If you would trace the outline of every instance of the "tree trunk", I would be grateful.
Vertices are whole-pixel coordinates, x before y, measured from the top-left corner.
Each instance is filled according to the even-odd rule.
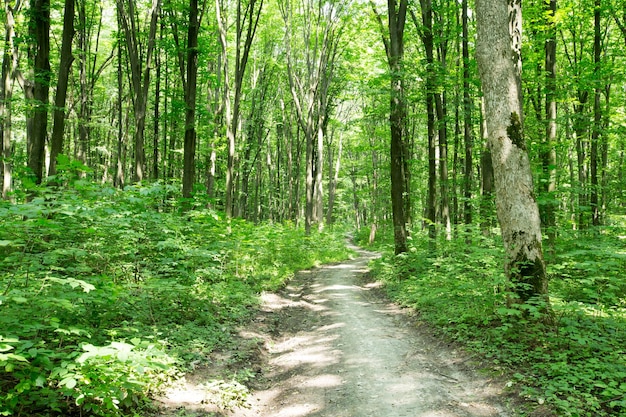
[[[506,254],[505,268],[514,296],[510,302],[525,302],[536,297],[547,303],[547,278],[543,255],[539,211],[534,197],[531,170],[522,127],[523,119],[520,82],[521,62],[521,6],[519,2],[509,3],[505,0],[476,0],[477,34],[476,56],[485,99],[485,115],[494,171],[497,210]]]
[[[437,93],[435,96],[435,104],[437,116],[439,145],[439,168],[440,182],[441,204],[441,220],[446,233],[446,240],[452,240],[451,229],[450,211],[448,187],[448,167],[447,163],[448,155],[447,131],[445,110],[444,95]]]
[[[184,149],[182,193],[184,198],[191,198],[192,194],[195,177],[195,161],[196,141],[195,118],[197,80],[198,54],[198,34],[199,30],[198,13],[198,0],[189,0],[189,23],[187,35],[187,65],[185,89],[185,101],[186,105],[185,120],[185,128]]]
[[[152,58],[156,42],[157,21],[160,7],[160,0],[152,0],[149,28],[147,43],[144,47],[145,59],[143,63],[141,59],[142,53],[138,35],[138,23],[136,19],[135,0],[128,1],[128,11],[123,0],[116,0],[122,29],[124,33],[131,73],[131,87],[133,99],[135,122],[134,145],[135,161],[133,178],[136,183],[143,180],[146,174],[146,161],[144,143],[147,104],[152,64]]]
[[[468,23],[468,0],[462,0],[462,35],[463,98],[463,112],[465,161],[463,190],[464,200],[463,206],[464,222],[467,226],[472,223],[472,194],[473,172],[473,156],[472,152],[473,146],[472,119],[472,102],[470,96],[470,67],[469,46]]]
[[[118,92],[117,101],[118,123],[118,135],[115,168],[114,186],[123,189],[124,187],[124,159],[123,155],[124,143],[124,124],[123,101],[123,80],[122,57],[122,46],[120,41],[117,48],[117,84]],[[118,11],[118,25],[119,23],[120,14]]]
[[[59,72],[56,92],[54,114],[53,119],[54,121],[51,139],[50,160],[50,166],[49,171],[50,175],[56,175],[56,159],[58,154],[62,152],[63,147],[65,120],[65,109],[67,92],[70,69],[74,58],[72,54],[72,43],[75,31],[74,28],[75,4],[75,0],[65,0],[63,29],[61,53],[59,67]]]
[[[395,0],[388,0],[388,29],[386,33],[380,16],[377,12],[375,3],[370,0],[370,4],[376,15],[386,52],[390,75],[390,113],[389,117],[391,136],[390,156],[392,217],[394,230],[395,254],[405,253],[408,249],[407,244],[408,235],[407,226],[406,199],[411,191],[407,188],[405,169],[407,165],[406,157],[407,153],[406,138],[406,121],[407,117],[406,102],[404,91],[403,71],[404,47],[404,31],[408,4],[408,0],[400,0],[398,4]]]
[[[334,172],[329,182],[328,191],[328,204],[326,216],[326,225],[333,225],[333,212],[336,194],[336,187],[339,180],[339,176],[341,163],[342,152],[343,136],[341,132],[340,134],[337,155],[335,163]],[[331,153],[329,152],[329,165],[332,166],[332,160],[330,157]]]
[[[35,44],[34,67],[33,113],[32,130],[28,146],[28,165],[38,184],[42,182],[44,174],[43,170],[45,157],[45,146],[48,122],[47,120],[48,112],[49,87],[51,74],[50,63],[50,0],[32,0],[31,5],[31,15],[30,32]]]
[[[13,87],[13,80],[18,67],[18,56],[16,47],[14,42],[15,36],[15,24],[14,13],[18,11],[12,7],[9,0],[5,0],[4,4],[5,18],[6,20],[5,25],[4,52],[2,62],[2,76],[0,88],[0,159],[2,167],[2,190],[1,197],[6,200],[10,199],[10,194],[12,190],[12,146],[11,142],[12,130],[12,109]],[[18,2],[15,8],[19,7],[20,2]]]
[[[224,87],[224,99],[226,118],[228,149],[226,179],[225,213],[227,217],[232,217],[235,212],[235,185],[236,145],[236,140],[239,121],[240,106],[243,84],[243,79],[246,69],[251,46],[255,36],[262,10],[263,0],[249,0],[242,14],[242,1],[237,1],[235,44],[235,62],[234,82],[232,89],[233,99],[232,104],[229,95],[231,94],[230,79],[228,75],[227,30],[228,26],[221,1],[216,0],[216,14],[219,30],[220,42],[222,49],[222,59],[224,63]]]
[[[599,226],[601,222],[600,218],[599,195],[598,164],[598,145],[601,137],[602,121],[601,99],[602,89],[600,85],[601,59],[601,0],[594,0],[594,45],[593,49],[594,53],[594,65],[595,81],[596,85],[594,89],[594,104],[593,108],[594,114],[594,120],[591,139],[590,162],[590,201],[592,220],[592,226]]]

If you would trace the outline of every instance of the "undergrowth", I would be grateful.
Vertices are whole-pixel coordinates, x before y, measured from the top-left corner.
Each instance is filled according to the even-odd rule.
[[[533,404],[551,408],[556,415],[577,417],[626,416],[626,281],[622,278],[626,267],[626,253],[623,241],[624,227],[615,226],[590,232],[582,238],[574,233],[561,235],[555,247],[555,255],[547,262],[550,281],[550,299],[554,316],[554,324],[546,324],[531,313],[537,309],[532,305],[506,306],[506,282],[502,266],[504,256],[500,239],[495,235],[484,236],[479,230],[450,242],[438,241],[435,252],[425,236],[415,232],[409,253],[396,256],[388,254],[374,264],[374,276],[385,282],[388,293],[397,301],[416,310],[422,319],[490,361],[504,375],[510,375],[509,387]]]
[[[149,398],[185,371],[190,364],[207,363],[210,352],[230,345],[238,325],[249,318],[257,305],[260,291],[277,289],[298,270],[348,257],[343,238],[324,231],[305,238],[303,230],[288,224],[269,223],[254,225],[241,220],[225,220],[221,214],[196,201],[194,209],[182,211],[179,200],[175,198],[177,187],[158,183],[119,190],[74,179],[69,186],[43,187],[30,192],[29,201],[17,204],[0,201],[0,416],[132,416],[151,403]]]

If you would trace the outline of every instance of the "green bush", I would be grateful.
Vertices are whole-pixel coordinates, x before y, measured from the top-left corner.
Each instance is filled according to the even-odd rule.
[[[339,233],[320,232],[305,238],[303,231],[288,224],[271,223],[254,225],[241,220],[225,220],[221,214],[197,204],[195,210],[181,211],[176,195],[178,187],[158,183],[129,187],[123,191],[72,178],[67,186],[42,187],[32,191],[30,201],[17,204],[0,201],[0,393],[0,415],[13,416],[90,415],[124,416],[149,402],[149,397],[194,363],[205,361],[213,350],[230,344],[237,327],[253,314],[261,291],[279,288],[297,270],[350,256]]]

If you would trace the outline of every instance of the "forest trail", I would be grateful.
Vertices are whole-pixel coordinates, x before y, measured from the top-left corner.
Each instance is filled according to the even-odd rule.
[[[257,366],[263,371],[248,402],[251,408],[236,408],[229,412],[219,413],[200,404],[191,407],[198,416],[279,417],[444,417],[509,416],[497,399],[502,396],[502,383],[497,383],[472,371],[469,359],[419,328],[403,310],[385,300],[375,284],[366,282],[367,263],[377,255],[354,248],[360,256],[350,261],[299,273],[280,294],[264,294],[262,310],[254,324],[241,333],[248,340],[263,340],[264,352],[261,362]]]

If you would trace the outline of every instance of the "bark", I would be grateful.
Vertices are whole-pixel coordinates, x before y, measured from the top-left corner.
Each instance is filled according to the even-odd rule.
[[[30,32],[35,44],[33,96],[34,101],[32,121],[32,129],[28,145],[28,165],[38,184],[42,182],[44,174],[43,170],[45,157],[45,145],[47,136],[49,88],[51,74],[50,67],[50,0],[33,0],[31,4],[31,15]]]
[[[415,14],[411,10],[411,16],[414,24],[417,29],[424,46],[426,61],[426,91],[425,98],[427,122],[428,154],[428,182],[424,227],[427,228],[433,250],[437,234],[436,222],[437,210],[436,206],[437,164],[436,157],[437,153],[436,124],[436,99],[435,101],[436,79],[434,49],[433,20],[432,0],[420,0],[422,23],[420,24]]]
[[[117,81],[118,95],[117,100],[118,122],[118,133],[117,148],[115,166],[114,186],[123,189],[124,187],[124,159],[123,155],[124,147],[124,131],[123,94],[123,80],[122,57],[123,57],[122,50],[122,45],[120,41],[117,50]],[[119,22],[120,15],[118,11],[118,24]]]
[[[473,156],[472,152],[473,146],[472,119],[472,103],[470,95],[470,68],[469,45],[468,22],[468,0],[462,0],[462,46],[463,90],[463,119],[464,129],[463,133],[465,154],[464,181],[463,185],[464,189],[463,193],[464,197],[463,209],[464,217],[464,222],[467,226],[472,223],[472,196],[473,174]]]
[[[0,160],[2,167],[2,192],[1,197],[6,200],[11,199],[10,194],[12,190],[12,146],[11,142],[12,130],[12,112],[13,82],[18,66],[18,58],[17,49],[14,42],[15,36],[15,22],[14,13],[18,11],[19,1],[16,6],[12,6],[9,0],[4,1],[5,20],[4,54],[3,54],[0,85]]]
[[[448,190],[448,167],[447,163],[448,155],[448,149],[446,120],[444,99],[445,95],[437,93],[435,96],[435,105],[437,117],[439,145],[439,168],[440,182],[441,204],[441,218],[446,234],[446,240],[451,240],[451,227],[450,210]]]
[[[337,184],[339,180],[339,176],[341,164],[342,151],[343,139],[343,135],[340,133],[337,155],[335,162],[334,172],[329,183],[328,192],[328,205],[326,217],[326,224],[332,225],[333,221],[333,213],[336,194],[336,190]],[[332,166],[332,159],[329,158],[330,165]]]
[[[476,5],[477,29],[476,56],[485,99],[485,116],[494,172],[497,211],[506,255],[505,270],[513,292],[512,302],[524,302],[538,297],[547,302],[547,280],[543,254],[539,212],[533,193],[533,183],[524,135],[520,82],[521,62],[520,52],[521,44],[521,4],[516,0],[509,3],[503,0],[477,0]]]
[[[183,176],[182,193],[184,198],[191,198],[193,190],[193,185],[195,181],[195,163],[196,141],[195,116],[196,112],[197,77],[198,57],[198,43],[199,21],[198,0],[189,0],[189,24],[187,34],[187,39],[186,74],[184,87],[186,108],[185,117],[185,130],[183,164]]]
[[[60,57],[59,70],[55,100],[55,106],[53,116],[53,129],[51,139],[50,160],[49,175],[56,175],[56,156],[62,152],[64,139],[65,117],[65,109],[69,76],[71,66],[74,59],[72,52],[72,44],[74,33],[75,0],[65,0],[63,29],[61,53]]]
[[[160,175],[159,170],[159,144],[161,112],[161,51],[157,49],[155,56],[156,73],[155,76],[154,103],[154,107],[153,146],[151,178],[154,180],[158,180]],[[164,24],[162,20],[159,26],[159,41],[163,41],[163,32]]]
[[[600,84],[601,58],[601,0],[594,0],[594,43],[593,47],[594,55],[594,69],[596,84],[594,91],[594,107],[593,105],[594,118],[591,141],[590,158],[590,201],[592,221],[592,226],[599,226],[601,222],[600,219],[599,194],[598,167],[598,145],[601,137],[602,121],[601,99],[602,91]]]

